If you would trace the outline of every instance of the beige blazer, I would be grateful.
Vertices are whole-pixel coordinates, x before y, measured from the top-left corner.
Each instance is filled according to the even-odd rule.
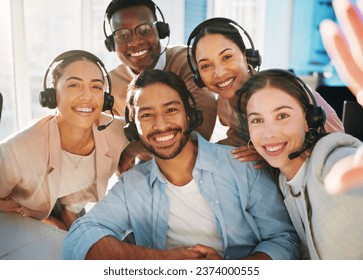
[[[49,216],[57,200],[61,177],[66,175],[61,173],[61,144],[58,126],[53,115],[44,117],[28,128],[13,135],[4,140],[0,145],[0,198],[4,199],[9,196],[16,201],[24,208],[25,215],[38,219],[43,219]],[[96,183],[86,189],[92,191],[97,199],[97,201],[103,198],[106,192],[108,181],[115,171],[120,157],[121,151],[129,144],[123,132],[124,120],[120,118],[115,118],[111,125],[102,131],[98,131],[97,125],[105,124],[110,120],[110,116],[102,114],[98,120],[98,124],[93,126],[93,133],[95,141],[96,173]],[[78,195],[70,196],[74,201],[83,202],[91,197],[84,194]]]

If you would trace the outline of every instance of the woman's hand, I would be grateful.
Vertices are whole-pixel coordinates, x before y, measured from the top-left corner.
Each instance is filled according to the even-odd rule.
[[[358,8],[348,0],[333,0],[333,7],[342,29],[340,29],[336,23],[331,20],[325,20],[320,24],[320,29],[324,45],[340,77],[347,85],[352,92],[356,97],[358,102],[363,106],[363,18]],[[363,10],[363,0],[358,0],[357,2],[362,12]]]
[[[254,147],[251,144],[246,146],[241,146],[234,149],[232,151],[233,158],[238,160],[242,162],[256,161],[256,164],[253,166],[258,169],[261,168],[266,167],[267,165],[266,161],[258,154]]]
[[[8,197],[4,199],[0,199],[0,211],[3,212],[12,213],[16,213],[22,215],[24,215],[24,212],[20,204],[15,201],[10,197]]]
[[[338,20],[342,28],[341,30],[337,24],[330,20],[325,20],[320,24],[320,29],[324,45],[339,75],[356,97],[358,102],[363,106],[363,19],[362,14],[357,7],[348,0],[333,0],[333,6]],[[328,192],[335,193],[346,191],[355,188],[355,190],[363,190],[363,146],[354,156],[345,158],[335,164],[330,172],[325,179],[325,187]],[[358,0],[357,3],[361,11],[363,11],[363,0]]]
[[[324,183],[326,190],[330,193],[335,194],[341,192],[348,191],[353,189],[363,195],[363,145],[357,152],[354,156],[344,158],[336,163],[326,177]]]

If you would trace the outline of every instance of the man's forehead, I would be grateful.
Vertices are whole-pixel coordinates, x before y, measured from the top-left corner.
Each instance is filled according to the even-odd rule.
[[[113,27],[123,24],[128,24],[132,22],[134,23],[139,22],[149,22],[154,20],[154,16],[151,10],[145,6],[140,5],[138,6],[133,6],[122,9],[119,10],[114,13],[111,18],[111,23]]]
[[[171,104],[182,104],[182,101],[178,92],[174,89],[168,85],[160,83],[155,83],[157,84],[152,84],[147,86],[143,88],[137,89],[134,96],[134,103],[135,107],[154,106],[166,105]]]

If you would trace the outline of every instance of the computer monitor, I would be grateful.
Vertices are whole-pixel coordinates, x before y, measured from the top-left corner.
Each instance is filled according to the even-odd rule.
[[[342,120],[345,130],[345,132],[363,141],[363,108],[358,102],[354,101],[345,100],[343,104],[343,113]]]

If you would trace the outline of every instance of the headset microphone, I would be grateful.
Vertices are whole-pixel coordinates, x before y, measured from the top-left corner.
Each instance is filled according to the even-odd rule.
[[[298,157],[312,146],[315,143],[310,143],[310,144],[303,148],[298,151],[294,152],[289,154],[288,157],[291,161],[292,160]]]
[[[164,48],[163,51],[162,50],[159,54],[151,56],[154,58],[158,58],[159,57],[166,51],[170,41],[170,37],[168,37],[168,39],[167,43]]]
[[[288,157],[291,161],[292,160],[298,157],[305,151],[306,151],[307,148],[303,149],[300,150],[289,154]]]
[[[298,157],[316,143],[317,139],[318,141],[321,136],[321,133],[316,129],[311,129],[306,133],[305,137],[306,143],[309,143],[306,146],[301,148],[300,150],[289,154],[288,157],[291,161],[292,160]]]
[[[111,116],[112,116],[110,121],[106,124],[98,126],[97,128],[100,132],[101,131],[105,129],[112,123],[114,119],[114,115],[112,109],[109,111],[111,112]]]

